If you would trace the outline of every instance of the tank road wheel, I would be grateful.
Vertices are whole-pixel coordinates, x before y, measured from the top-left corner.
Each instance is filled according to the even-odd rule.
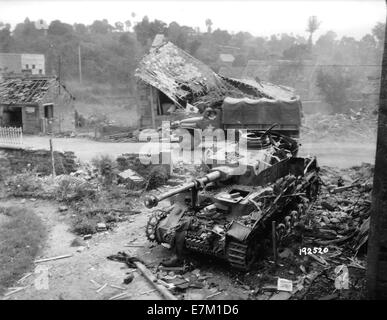
[[[230,240],[227,246],[226,253],[227,260],[231,266],[239,270],[244,271],[249,270],[252,266],[256,259],[256,250],[255,246],[251,245],[251,240],[249,244],[240,242],[235,240]]]
[[[157,235],[157,229],[160,222],[163,219],[168,215],[168,212],[160,210],[158,210],[153,212],[149,219],[147,223],[146,230],[146,235],[149,241],[154,242],[158,242],[156,243],[161,244],[161,240]]]

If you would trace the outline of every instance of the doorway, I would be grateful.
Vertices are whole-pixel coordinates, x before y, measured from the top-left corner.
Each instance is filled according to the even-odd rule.
[[[6,107],[3,112],[2,126],[7,127],[17,127],[22,128],[23,126],[22,113],[22,108],[20,107]]]

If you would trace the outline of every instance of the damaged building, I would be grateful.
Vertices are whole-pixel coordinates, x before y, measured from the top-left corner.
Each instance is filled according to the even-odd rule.
[[[140,127],[158,127],[163,120],[179,120],[187,116],[187,110],[191,110],[193,106],[201,112],[208,107],[220,107],[225,97],[259,99],[264,98],[272,100],[299,100],[292,89],[257,80],[244,80],[232,78],[217,74],[208,66],[173,44],[157,37],[156,38],[149,52],[140,62],[135,74],[138,79],[137,83],[138,103],[140,119]]]
[[[30,134],[47,133],[58,133],[74,131],[75,127],[74,112],[74,97],[56,77],[35,75],[33,76],[6,76],[0,83],[0,126],[7,127],[18,127],[22,128],[24,133]]]

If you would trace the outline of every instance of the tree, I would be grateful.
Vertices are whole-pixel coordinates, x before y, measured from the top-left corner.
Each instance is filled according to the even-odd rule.
[[[344,68],[337,67],[333,67],[333,69],[324,71],[321,69],[317,72],[316,84],[324,98],[325,101],[333,107],[333,113],[345,113],[348,102],[347,93],[346,94],[347,89],[351,87],[352,83],[352,77],[348,74]]]
[[[368,298],[373,299],[383,300],[387,299],[387,275],[386,271],[387,229],[387,212],[386,208],[387,204],[387,144],[387,42],[384,42],[381,77],[379,102],[378,123],[376,150],[371,209],[367,259],[367,268],[366,272],[367,280]]]
[[[176,45],[181,48],[184,49],[186,48],[187,38],[188,36],[186,31],[176,22],[171,22],[168,27],[167,30],[167,35],[169,40]]]
[[[284,59],[297,60],[303,60],[309,57],[310,52],[309,47],[308,45],[304,44],[293,44],[292,46],[287,49],[286,48],[283,52],[283,57]]]
[[[316,16],[311,16],[308,18],[308,22],[306,31],[310,34],[309,37],[309,43],[311,47],[313,43],[313,38],[312,40],[313,35],[317,30],[319,27],[321,23],[322,22],[319,22]]]
[[[110,32],[114,29],[108,22],[106,19],[101,20],[95,20],[91,26],[90,27],[91,32],[94,33],[102,34],[106,34]]]
[[[379,22],[373,27],[372,32],[372,34],[381,45],[384,43],[385,31],[385,23]]]
[[[73,31],[73,29],[71,25],[64,23],[58,20],[55,20],[51,22],[48,28],[48,34],[58,36],[62,36],[66,34],[71,34]]]
[[[129,31],[131,26],[132,26],[132,24],[130,20],[126,20],[125,23],[126,31]]]
[[[79,23],[75,23],[73,26],[75,32],[79,34],[86,34],[87,32],[87,27],[83,24]]]
[[[192,56],[196,56],[196,53],[197,51],[200,47],[201,46],[201,42],[198,40],[196,39],[192,41],[189,45],[189,52]]]
[[[123,23],[118,21],[119,22],[115,22],[115,30],[117,30],[119,32],[123,32],[124,30],[124,25]]]
[[[144,16],[141,22],[137,23],[134,27],[135,32],[137,37],[137,39],[143,46],[147,46],[148,42],[153,41],[154,37],[158,34],[165,34],[166,32],[166,23],[163,22],[157,19],[151,22],[150,22],[148,17]]]
[[[379,62],[378,59],[378,55],[379,51],[378,49],[378,45],[375,39],[371,34],[366,34],[368,35],[363,36],[361,40],[359,42],[359,51],[358,49],[360,62],[362,64],[375,64]]]
[[[212,34],[212,38],[216,44],[223,45],[224,45],[228,44],[231,38],[231,35],[225,30],[216,29]]]
[[[23,21],[25,22],[17,24],[14,30],[14,34],[18,37],[31,38],[38,35],[39,33],[37,29],[35,27],[34,23],[30,21],[28,17]]]
[[[206,28],[207,26],[207,32],[210,33],[211,33],[212,29],[212,27],[213,23],[211,19],[210,20],[209,18],[205,20]]]
[[[318,58],[318,60],[327,60],[331,61],[332,60],[332,56],[335,54],[335,50],[337,45],[337,35],[334,31],[329,31],[325,33],[325,34],[320,36],[316,42],[314,49],[314,51]]]
[[[11,48],[12,42],[13,38],[12,40],[10,29],[11,26],[9,24],[5,24],[2,22],[0,22],[0,52],[9,52]]]

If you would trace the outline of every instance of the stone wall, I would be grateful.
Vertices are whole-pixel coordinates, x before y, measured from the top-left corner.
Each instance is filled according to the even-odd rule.
[[[23,172],[27,170],[35,171],[43,175],[49,175],[52,173],[51,154],[49,150],[44,150],[13,148],[0,147],[0,179],[7,175]],[[54,151],[55,168],[56,174],[68,174],[77,170],[76,158],[73,152],[62,152]]]

